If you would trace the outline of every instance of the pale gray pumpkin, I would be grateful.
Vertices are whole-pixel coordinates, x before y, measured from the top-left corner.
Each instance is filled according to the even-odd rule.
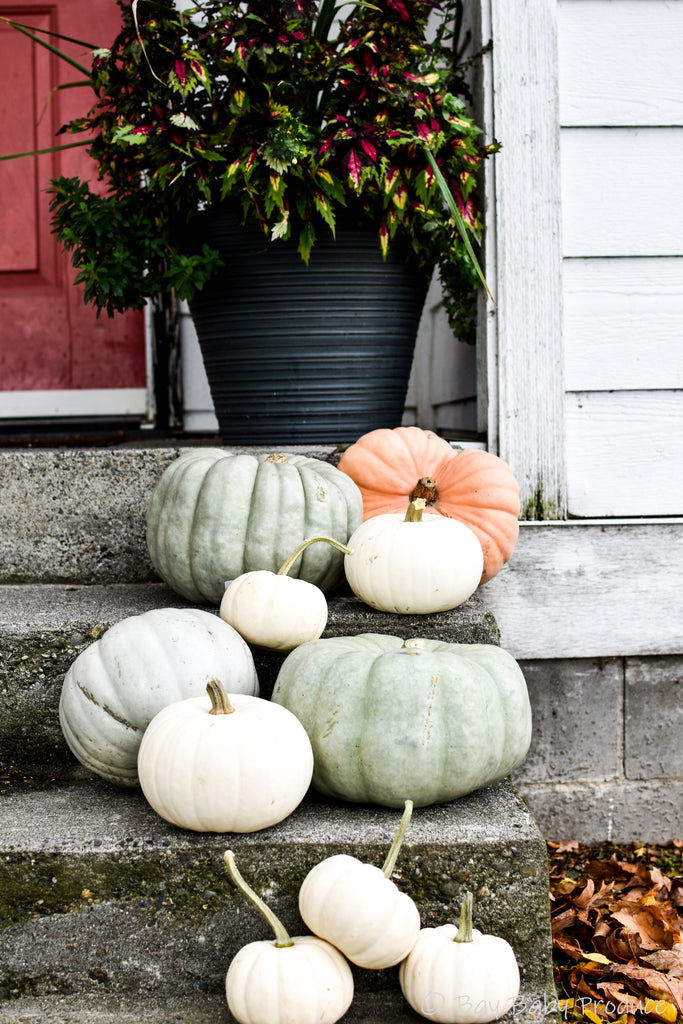
[[[407,640],[388,635],[365,634],[319,639],[297,648],[284,659],[271,699],[292,711],[304,725],[314,750],[313,786],[322,793],[351,801],[401,807],[408,798],[418,807],[448,801],[486,786],[508,775],[526,757],[531,737],[531,710],[524,676],[512,655],[493,645],[460,645],[425,639]]]
[[[202,609],[161,608],[126,618],[114,625],[77,657],[66,673],[60,697],[59,718],[63,734],[75,757],[91,771],[116,784],[130,786],[138,785],[137,758],[142,737],[151,720],[167,705],[193,697],[203,696],[210,681],[216,677],[230,693],[258,695],[258,681],[251,650],[237,631],[214,614]]]
[[[187,599],[199,603],[220,603],[226,582],[254,569],[277,572],[290,553],[306,538],[323,534],[344,544],[362,521],[362,495],[353,481],[327,462],[294,454],[268,455],[231,454],[219,448],[201,448],[188,450],[165,469],[152,494],[147,511],[147,542],[151,561],[162,580]],[[318,544],[308,548],[290,574],[328,591],[344,578],[343,554],[327,545]]]

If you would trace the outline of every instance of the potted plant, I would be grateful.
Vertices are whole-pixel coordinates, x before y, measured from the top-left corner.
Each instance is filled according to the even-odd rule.
[[[82,137],[106,186],[96,192],[78,178],[57,178],[50,185],[53,230],[71,255],[87,300],[106,313],[141,307],[148,297],[167,290],[190,302],[225,442],[352,440],[368,429],[400,423],[416,331],[429,275],[438,266],[452,325],[460,340],[473,340],[476,289],[482,276],[472,248],[482,226],[474,195],[482,160],[498,146],[484,143],[465,106],[466,90],[457,52],[459,0],[357,0],[338,9],[332,0],[198,0],[192,8],[178,9],[172,0],[120,0],[121,32],[109,48],[94,50],[91,68],[81,68],[96,97],[89,115],[63,126],[62,132]],[[229,385],[215,384],[212,371],[227,368]],[[292,422],[285,427],[273,399],[280,398]],[[256,359],[257,382],[249,384],[247,360]],[[340,412],[335,411],[334,381],[340,385]],[[227,321],[218,303],[232,301]],[[360,370],[360,384],[349,383],[352,369]],[[275,285],[273,306],[265,292]]]

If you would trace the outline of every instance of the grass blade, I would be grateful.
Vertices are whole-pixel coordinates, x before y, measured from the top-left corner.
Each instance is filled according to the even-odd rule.
[[[426,154],[444,198],[448,206],[475,269],[489,297],[495,302],[473,249],[471,243],[466,225],[458,208],[454,197],[430,149],[425,148]]]

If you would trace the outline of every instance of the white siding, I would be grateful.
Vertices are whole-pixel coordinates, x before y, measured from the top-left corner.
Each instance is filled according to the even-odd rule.
[[[428,295],[417,338],[415,353],[406,401],[406,410],[403,421],[404,425],[415,425],[438,432],[451,439],[477,430],[477,409],[476,350],[471,346],[460,343],[453,336],[442,300],[438,275],[434,276]]]
[[[680,56],[683,37],[683,4],[678,0],[559,0],[560,25],[559,42],[560,114],[563,126],[583,126],[588,124],[610,126],[638,125],[642,126],[683,125],[683,61]]]
[[[564,308],[565,416],[569,515],[582,517],[675,515],[683,513],[683,175],[683,59],[683,2],[679,0],[558,0]]]

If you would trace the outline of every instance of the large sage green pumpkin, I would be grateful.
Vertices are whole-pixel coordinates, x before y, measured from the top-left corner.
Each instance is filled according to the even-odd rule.
[[[350,801],[401,807],[408,798],[418,807],[449,801],[506,777],[526,757],[531,737],[531,710],[524,676],[513,657],[497,646],[479,644],[465,645],[422,639],[404,641],[391,635],[363,634],[355,636],[320,639],[304,644],[285,658],[271,698],[295,713],[307,731],[314,753],[313,787],[324,794]]]
[[[346,475],[322,460],[294,454],[233,454],[218,448],[189,449],[165,469],[152,494],[147,511],[147,542],[151,560],[161,579],[191,602],[220,604],[226,582],[254,569],[276,572],[299,544],[310,537],[324,534],[344,544],[362,520],[362,500],[359,489]],[[328,591],[344,578],[343,555],[327,543],[310,545],[289,573]]]

